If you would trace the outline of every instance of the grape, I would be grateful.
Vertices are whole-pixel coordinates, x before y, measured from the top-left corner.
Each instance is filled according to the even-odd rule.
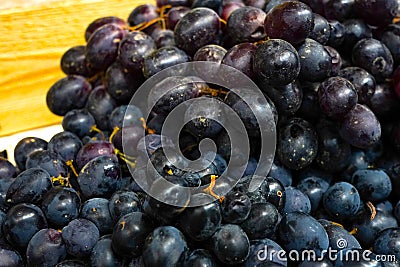
[[[93,117],[95,119],[96,125],[100,130],[108,130],[108,122],[110,113],[116,108],[117,104],[116,102],[108,92],[104,86],[99,86],[95,88],[92,91],[89,96],[85,107]]]
[[[69,173],[69,170],[65,162],[62,157],[58,154],[54,152],[47,150],[41,150],[30,153],[28,157],[26,163],[26,169],[37,167],[41,168],[48,172],[51,177],[68,177]]]
[[[223,64],[230,66],[242,72],[251,78],[255,78],[255,74],[253,70],[253,66],[254,54],[257,48],[257,46],[251,43],[242,43],[234,46],[228,50],[222,60]]]
[[[174,32],[171,30],[161,30],[163,29],[156,31],[152,34],[152,38],[153,38],[157,48],[159,48],[171,46],[175,46]]]
[[[399,5],[396,0],[379,0],[375,1],[361,0],[354,0],[354,7],[355,13],[367,23],[374,26],[384,26],[390,24],[395,16]]]
[[[304,42],[297,50],[300,61],[300,69],[299,78],[307,81],[316,82],[325,80],[331,72],[332,68],[332,60],[330,55],[326,48],[318,42],[311,39],[306,39]]]
[[[224,223],[230,223],[237,224],[243,222],[249,216],[251,208],[251,202],[249,197],[245,194],[239,191],[228,192],[221,204],[221,212]]]
[[[188,266],[186,267],[193,266],[201,266],[214,267],[218,266],[214,258],[208,250],[202,249],[195,249],[197,250],[190,251],[183,264],[183,266]]]
[[[59,154],[63,159],[65,162],[71,160],[75,160],[76,157],[78,152],[82,147],[83,145],[79,137],[72,133],[73,132],[64,131],[59,133],[58,133],[52,137],[48,143],[48,150],[55,153]]]
[[[358,170],[354,172],[352,177],[352,181],[355,186],[363,199],[367,201],[380,202],[386,199],[390,194],[392,190],[392,185],[389,176],[385,172],[381,170],[376,170],[368,169],[366,170]]]
[[[61,236],[61,233],[54,229],[42,229],[35,234],[29,242],[26,253],[27,260],[27,264],[31,266],[35,266],[54,265],[63,260],[67,257],[66,247]]]
[[[377,80],[381,80],[390,76],[393,71],[393,58],[390,52],[386,46],[381,42],[375,39],[362,39],[354,46],[353,50],[352,59],[355,65],[359,67],[363,68],[372,74]]]
[[[245,6],[243,2],[230,2],[228,3],[224,3],[222,8],[221,15],[220,15],[222,20],[223,19],[224,21],[228,21],[230,15],[236,10],[240,8]]]
[[[9,187],[7,191],[6,200],[9,205],[14,205],[20,203],[25,203],[40,204],[44,196],[52,187],[52,182],[50,176],[48,172],[41,168],[29,168],[18,175],[14,180]]]
[[[186,0],[157,0],[157,6],[160,7],[167,5],[176,6],[186,6],[184,7],[190,6],[190,2],[192,1]]]
[[[312,176],[301,180],[297,185],[296,188],[308,196],[311,206],[311,211],[314,212],[319,208],[322,198],[323,195],[329,187],[329,183],[323,179],[318,177],[314,177]]]
[[[346,79],[352,83],[357,92],[358,98],[358,103],[363,104],[368,104],[371,98],[375,91],[376,83],[375,78],[370,73],[363,69],[358,67],[346,67],[339,71],[338,75]]]
[[[118,59],[121,64],[127,69],[136,72],[140,71],[143,66],[143,62],[145,57],[151,53],[156,50],[156,45],[153,39],[148,35],[140,31],[132,31],[125,35],[121,41],[119,45],[118,52]]]
[[[269,11],[265,19],[265,31],[268,37],[271,38],[282,39],[294,45],[302,43],[312,32],[314,25],[314,16],[310,7],[303,3],[296,1],[288,1],[277,5]]]
[[[108,156],[99,156],[88,162],[82,169],[79,174],[77,179],[83,198],[87,199],[93,197],[109,197],[118,189],[120,180],[121,180],[120,173],[120,168],[117,160],[113,157]]]
[[[360,196],[356,188],[352,184],[345,182],[338,182],[330,186],[326,191],[323,196],[323,205],[326,211],[333,217],[340,220],[344,216],[354,216],[358,211],[361,203]]]
[[[13,250],[10,246],[5,244],[1,244],[0,247],[0,263],[2,266],[15,267],[23,266],[23,261],[21,256],[17,251]]]
[[[263,25],[265,20],[266,14],[263,10],[255,7],[246,6],[235,10],[230,15],[227,21],[227,27],[226,31],[232,39],[235,44],[246,42],[255,42],[264,39],[266,35],[265,34]]]
[[[145,265],[149,267],[164,266],[178,266],[182,262],[184,253],[188,252],[188,247],[185,239],[182,233],[176,228],[172,226],[161,226],[153,230],[147,237],[145,243],[143,247],[143,261]]]
[[[47,222],[46,218],[41,209],[37,206],[32,204],[25,203],[21,203],[15,205],[8,210],[6,216],[3,226],[3,231],[5,239],[17,249],[24,252],[27,246],[30,240],[39,230],[47,228]]]
[[[253,65],[254,71],[263,81],[272,85],[279,86],[287,85],[295,80],[300,72],[300,64],[301,60],[297,52],[291,44],[283,40],[277,39],[271,39],[258,46],[256,52],[255,50]]]
[[[380,37],[380,41],[385,44],[390,51],[396,64],[399,64],[400,60],[400,52],[399,48],[400,38],[400,29],[398,24],[392,24],[385,28],[384,32],[382,33]]]
[[[324,2],[324,14],[327,19],[342,21],[343,21],[349,18],[354,15],[354,11],[358,8],[354,5],[355,0],[329,0]]]
[[[352,145],[361,148],[365,148],[372,145],[377,142],[380,138],[381,134],[381,126],[379,122],[374,114],[369,108],[361,104],[357,104],[348,114],[347,113],[341,122],[339,132],[342,138]]]
[[[335,48],[338,48],[344,40],[345,36],[345,31],[346,29],[344,25],[338,21],[336,20],[330,20],[328,21],[330,28],[330,33],[329,38],[327,44]]]
[[[144,76],[148,78],[159,72],[164,69],[182,63],[188,62],[190,59],[188,55],[182,50],[176,47],[163,47],[156,50],[149,54],[144,58],[142,71]]]
[[[301,251],[310,249],[314,251],[317,255],[321,255],[322,251],[327,249],[329,245],[329,239],[327,234],[325,230],[321,224],[315,219],[311,216],[301,212],[291,212],[284,216],[283,217],[279,224],[279,228],[278,232],[280,243],[285,249],[290,250],[295,250],[301,252]]]
[[[136,257],[141,255],[145,241],[146,237],[152,232],[154,228],[154,224],[150,217],[145,214],[141,212],[132,212],[124,215],[115,223],[112,236],[112,246],[114,250],[119,255],[123,256]]]
[[[220,29],[220,24],[219,17],[217,13],[211,9],[203,7],[200,7],[193,9],[187,13],[179,20],[174,29],[175,36],[175,40],[177,47],[183,50],[190,55],[193,55],[197,50],[203,46],[214,43],[217,37],[217,35]]]
[[[93,87],[88,83],[84,77],[76,75],[71,75],[57,81],[49,90],[46,97],[46,102],[48,107],[51,111],[57,115],[63,116],[68,112],[74,109],[79,109],[84,107],[91,91]]]
[[[76,190],[70,188],[60,187],[54,187],[46,193],[41,204],[41,208],[45,215],[48,220],[49,224],[59,227],[65,226],[71,221],[78,218],[81,205],[81,200]]]
[[[156,6],[155,6],[151,4],[141,4],[143,5],[139,5],[133,9],[129,15],[127,20],[130,26],[135,26],[140,25],[143,23],[150,22],[158,18],[159,17]],[[153,30],[160,26],[158,24],[154,24],[149,27],[143,30],[147,33],[149,33]]]
[[[98,229],[95,224],[88,220],[80,218],[73,220],[66,225],[62,230],[62,238],[65,243],[66,249],[68,254],[78,258],[82,258],[90,256],[92,250],[96,244],[99,238],[99,233]]]
[[[249,255],[250,249],[250,243],[248,238],[246,234],[240,226],[233,224],[225,224],[218,229],[215,233],[212,238],[212,250],[220,261],[226,264],[230,265],[237,264],[241,263],[245,261]]]
[[[66,113],[62,121],[62,126],[65,131],[67,131],[71,132],[75,134],[80,138],[90,135],[92,127],[95,125],[95,120],[93,116],[85,109],[75,109]]]
[[[120,219],[120,217],[132,212],[137,212],[141,210],[141,202],[138,196],[135,192],[129,191],[116,191],[111,197],[109,203],[109,209],[111,216],[115,222],[116,221]]]
[[[93,33],[98,29],[103,26],[107,24],[113,24],[121,28],[124,28],[128,26],[126,21],[118,17],[112,16],[109,16],[105,17],[101,17],[91,22],[87,27],[85,31],[85,40],[88,41]]]
[[[105,69],[117,58],[118,52],[118,48],[119,44],[124,36],[124,31],[121,27],[114,24],[106,24],[94,31],[87,42],[86,47],[85,55],[88,65],[92,68],[100,71]]]
[[[135,72],[127,70],[122,64],[117,61],[111,64],[108,68],[105,75],[105,84],[108,92],[115,101],[119,104],[127,104],[141,84],[144,79],[141,72],[137,71]]]
[[[323,112],[328,116],[337,119],[342,117],[347,114],[350,110],[354,108],[358,101],[358,95],[352,83],[346,79],[339,77],[330,77],[322,82],[319,87],[318,92],[318,99],[322,113]]]
[[[193,9],[201,7],[205,7],[213,10],[218,14],[220,14],[222,10],[222,6],[223,0],[193,0],[191,8]]]
[[[93,249],[90,255],[90,260],[91,266],[121,266],[122,264],[122,259],[118,257],[114,251],[112,249],[112,241],[110,236],[108,235],[109,236],[104,236],[99,239]]]
[[[82,45],[78,45],[80,46],[76,46],[72,47],[65,52],[62,57],[60,62],[60,66],[63,72],[68,75],[81,75],[79,76],[89,77],[94,75],[94,71],[90,69],[88,65],[87,64],[85,54],[86,47]]]
[[[308,37],[312,39],[319,42],[321,44],[325,45],[328,41],[330,37],[330,33],[331,29],[329,23],[325,18],[318,14],[314,14],[314,27],[312,31]]]
[[[109,209],[109,200],[102,198],[91,198],[84,202],[80,211],[79,217],[92,221],[98,228],[101,235],[108,234],[112,232],[113,225],[113,221]]]
[[[362,20],[356,19],[348,19],[343,22],[343,27],[344,25],[345,31],[344,38],[341,44],[342,51],[347,54],[350,54],[352,49],[356,43],[362,39],[367,38],[372,38],[372,32],[368,25]]]

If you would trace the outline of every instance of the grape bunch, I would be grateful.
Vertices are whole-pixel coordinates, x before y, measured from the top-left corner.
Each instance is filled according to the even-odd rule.
[[[135,7],[127,19],[111,16],[98,18],[88,25],[84,34],[86,44],[69,48],[60,59],[60,66],[66,76],[54,83],[48,91],[46,101],[51,112],[62,117],[63,130],[47,141],[34,136],[20,140],[14,150],[15,166],[3,154],[0,160],[0,266],[125,266],[129,267],[302,266],[400,266],[400,121],[396,114],[400,112],[400,37],[399,2],[393,0],[158,0],[156,5],[146,4]]]

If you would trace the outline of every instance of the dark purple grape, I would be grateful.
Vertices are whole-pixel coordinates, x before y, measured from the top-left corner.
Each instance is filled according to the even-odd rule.
[[[83,261],[79,260],[65,260],[61,262],[54,266],[57,267],[86,267],[86,265]]]
[[[15,166],[9,161],[6,158],[0,157],[0,180],[3,179],[7,179],[15,177],[17,174],[17,170]]]
[[[121,28],[122,29],[127,28],[128,25],[126,21],[118,17],[112,16],[108,16],[106,17],[101,17],[97,19],[96,19],[88,25],[85,31],[85,40],[88,41],[93,33],[99,28],[107,24],[113,24]]]
[[[219,202],[212,196],[203,193],[192,195],[190,200],[201,205],[194,207],[187,208],[179,215],[178,222],[179,227],[185,235],[193,240],[198,241],[204,241],[209,239],[221,225],[222,218],[220,206]],[[201,203],[209,203],[205,205]]]
[[[119,45],[118,52],[118,61],[127,69],[135,72],[140,71],[143,66],[143,62],[145,57],[155,51],[157,47],[153,39],[148,35],[143,32],[139,31],[132,31],[125,35],[121,41]]]
[[[259,45],[254,55],[253,68],[255,73],[261,81],[272,85],[273,86],[282,86],[291,83],[296,79],[300,72],[300,64],[301,60],[295,48],[289,43],[283,40],[277,39],[271,39]]]
[[[212,250],[218,259],[223,263],[229,265],[238,264],[242,263],[246,260],[249,255],[250,249],[250,243],[248,238],[246,234],[240,226],[233,224],[225,224],[220,227],[215,233],[212,238]]]
[[[159,48],[171,46],[175,46],[174,32],[171,30],[166,30],[160,29],[160,30],[153,32],[152,37],[153,38],[157,48]]]
[[[108,235],[107,236],[103,236],[98,240],[96,244],[93,248],[91,252],[90,258],[90,262],[91,266],[123,266],[123,260],[113,251],[112,246],[112,242],[111,237],[112,236]]]
[[[267,94],[269,98],[273,101],[279,114],[286,116],[294,115],[300,107],[302,103],[303,91],[299,83],[294,81],[294,82],[281,86],[271,86],[264,84],[262,86],[258,85],[262,91]]]
[[[98,156],[92,160],[87,163],[82,169],[79,174],[77,179],[81,193],[82,193],[82,197],[86,199],[96,197],[110,197],[115,191],[119,189],[119,183],[121,179],[120,174],[120,167],[115,157],[105,156]]]
[[[48,172],[51,177],[68,177],[69,173],[69,169],[64,160],[60,155],[54,152],[47,150],[41,150],[30,153],[27,159],[26,164],[26,169],[37,167],[41,168]]]
[[[264,11],[267,13],[273,8],[278,5],[283,3],[286,2],[293,1],[291,0],[269,0],[265,7]],[[305,2],[304,0],[303,2],[307,4],[306,0]]]
[[[77,154],[82,147],[83,145],[79,137],[73,133],[68,131],[65,131],[58,133],[52,137],[48,143],[48,150],[55,153],[59,154],[63,159],[65,162],[70,160],[74,160],[74,162],[77,155]]]
[[[143,246],[146,238],[153,230],[155,226],[153,222],[150,217],[145,214],[141,212],[131,212],[121,217],[115,225],[113,230],[112,239],[112,247],[117,254],[126,257],[136,257],[140,256],[143,250]]]
[[[323,222],[323,220],[319,220],[319,221],[324,227],[328,235],[329,239],[330,246],[331,248],[339,251],[345,249],[349,248],[353,249],[361,249],[361,246],[355,237],[349,233],[346,229],[329,221],[327,222]],[[342,246],[342,243],[338,241],[341,239],[346,241],[346,247],[339,247]]]
[[[320,85],[318,91],[318,100],[320,107],[321,111],[328,116],[336,120],[341,118],[354,108],[358,101],[358,96],[356,91],[352,83],[346,79],[337,76],[335,77],[331,77],[323,81]]]
[[[344,140],[340,136],[338,132],[337,127],[334,123],[322,121],[317,125],[318,143],[318,152],[315,161],[316,165],[325,171],[330,172],[338,172],[344,170],[348,165],[350,160],[351,154],[351,148],[349,144]]]
[[[93,89],[89,96],[86,104],[86,108],[96,121],[96,126],[101,130],[108,130],[108,122],[110,113],[116,108],[117,104],[116,102],[107,91],[107,90],[104,86],[100,86]]]
[[[236,10],[245,6],[242,2],[230,2],[228,3],[224,3],[222,9],[221,14],[220,16],[222,20],[227,21],[232,13]]]
[[[271,177],[278,180],[285,187],[292,185],[292,181],[293,179],[291,170],[287,168],[275,157],[270,170],[268,174],[268,177]]]
[[[99,229],[100,235],[109,234],[111,233],[113,228],[114,222],[112,219],[111,214],[109,210],[109,200],[104,198],[91,198],[82,204],[82,207],[80,212],[79,217],[92,221]]]
[[[43,212],[48,220],[49,224],[53,225],[57,227],[62,227],[67,225],[71,221],[78,218],[81,205],[81,200],[79,194],[74,189],[66,187],[62,187],[58,186],[60,187],[55,187],[48,191],[44,197],[41,206]]]
[[[332,20],[344,21],[353,15],[355,9],[354,4],[355,0],[326,0],[324,4],[324,14],[327,19]]]
[[[17,249],[24,252],[30,240],[35,233],[42,229],[47,228],[47,223],[46,218],[40,208],[35,205],[31,204],[24,203],[20,203],[15,205],[8,210],[3,226],[3,231],[5,239]]]
[[[175,40],[177,47],[183,50],[190,55],[194,55],[195,52],[200,48],[206,45],[211,44],[216,42],[217,36],[220,29],[220,22],[218,14],[214,11],[212,9],[200,7],[191,10],[187,13],[179,20],[174,29],[175,36]]]
[[[79,109],[84,107],[92,88],[91,84],[87,82],[85,78],[81,76],[75,75],[71,75],[57,81],[55,84],[53,84],[47,93],[46,97],[46,101],[47,105],[51,112],[57,115],[63,116],[68,112],[74,109]]]
[[[93,116],[86,110],[88,109],[75,109],[66,113],[63,118],[62,122],[62,126],[65,131],[68,131],[73,133],[76,134],[79,138],[83,138],[84,136],[88,136],[90,135],[92,131],[92,127],[95,126],[95,120]]]
[[[238,191],[232,191],[227,194],[221,204],[221,212],[224,223],[229,223],[238,224],[244,221],[248,216],[250,214],[251,206],[252,205],[249,197],[245,193]]]
[[[130,26],[134,26],[140,24],[144,22],[148,22],[156,18],[158,18],[157,7],[151,4],[143,4],[134,8],[130,14],[128,18],[128,22]]]
[[[170,5],[174,7],[179,6],[183,6],[187,7],[190,6],[191,2],[190,0],[157,0],[157,5],[158,7],[162,7],[168,5]]]
[[[400,25],[396,24],[392,24],[385,28],[379,39],[385,44],[390,51],[393,57],[395,63],[398,64],[400,63]]]
[[[361,104],[367,104],[370,100],[374,93],[376,84],[375,79],[370,73],[363,69],[358,67],[346,67],[339,71],[338,75],[350,81],[354,86],[357,92],[358,98],[358,102]]]
[[[2,266],[13,267],[17,267],[24,266],[23,260],[20,254],[7,244],[0,244],[0,265]]]
[[[268,37],[271,38],[282,39],[292,44],[299,44],[303,42],[309,36],[313,30],[314,24],[314,16],[312,11],[310,7],[303,3],[296,1],[287,1],[289,2],[284,2],[276,6],[269,11],[265,19],[265,31]]]
[[[172,226],[160,226],[147,236],[143,249],[143,261],[146,267],[171,266],[180,266],[184,258],[183,255],[187,253],[189,249],[184,236],[178,229]]]
[[[286,197],[285,204],[281,214],[285,215],[291,212],[302,212],[308,214],[310,214],[312,206],[311,207],[311,202],[307,194],[304,193],[300,190],[294,187],[290,186],[285,188]]]
[[[195,98],[199,96],[202,89],[206,89],[206,84],[198,78],[192,77],[174,76],[170,76],[161,81],[154,86],[149,93],[147,103],[148,101],[148,106],[152,108],[152,110],[158,114],[167,114],[170,112],[180,104],[190,99]]]
[[[193,9],[203,7],[208,8],[214,10],[217,14],[221,14],[222,10],[222,8],[223,0],[192,0],[192,4],[191,8]]]
[[[101,71],[107,69],[109,65],[115,61],[117,57],[119,44],[123,38],[125,34],[124,30],[120,26],[113,24],[107,24],[94,31],[87,42],[85,56],[89,67]]]
[[[167,29],[174,31],[176,25],[182,17],[188,13],[191,9],[185,6],[177,6],[173,7],[167,12],[166,17],[166,25]]]
[[[322,16],[318,14],[314,13],[314,27],[312,31],[308,37],[324,45],[329,41],[331,28],[327,20]]]
[[[202,249],[196,249],[194,250],[189,252],[184,261],[183,266],[187,267],[192,266],[217,267],[217,264],[214,257],[213,256],[208,250]]]
[[[341,220],[348,216],[354,216],[359,210],[361,202],[360,196],[356,188],[352,184],[345,182],[337,182],[331,186],[327,189],[323,196],[323,205],[325,209],[333,218]]]
[[[306,39],[302,45],[298,47],[297,51],[299,56],[301,69],[300,68],[299,78],[303,80],[313,82],[322,81],[327,78],[330,74],[332,70],[332,60],[330,54],[325,47],[316,41],[310,39]]]
[[[315,212],[320,206],[321,201],[323,195],[329,187],[329,183],[323,179],[318,177],[315,177],[311,176],[301,180],[297,185],[296,188],[306,195],[309,199],[311,206],[311,212]]]
[[[372,32],[368,25],[363,21],[358,19],[348,19],[343,22],[343,26],[345,27],[345,32],[343,41],[341,42],[341,46],[342,52],[344,52],[348,54],[351,54],[351,52],[355,44],[360,40],[366,38],[372,38]]]
[[[255,203],[251,206],[251,210],[248,216],[240,225],[247,235],[249,240],[253,240],[273,237],[276,231],[279,222],[281,218],[281,216],[277,209],[273,204],[268,202],[264,203]]]
[[[352,56],[352,60],[356,66],[363,68],[372,74],[379,81],[389,77],[393,71],[393,58],[388,48],[380,41],[375,39],[370,38],[368,39],[362,39],[354,46]]]
[[[60,66],[63,72],[68,75],[78,75],[86,77],[90,77],[94,75],[95,73],[88,66],[86,60],[85,53],[86,47],[82,45],[80,45],[69,48],[63,55],[60,62]]]
[[[274,241],[267,238],[255,240],[250,241],[250,251],[249,256],[242,266],[247,267],[260,267],[265,266],[278,267],[282,267],[287,266],[287,259],[286,255],[278,255],[279,251],[284,251],[282,247]]]
[[[109,208],[111,216],[112,217],[114,221],[118,221],[121,217],[129,213],[133,212],[137,212],[141,210],[141,202],[138,195],[134,192],[130,191],[123,190],[125,191],[116,191],[111,197],[109,201]]]
[[[355,13],[369,25],[378,26],[385,26],[391,23],[395,17],[398,10],[399,5],[398,1],[394,0],[377,0],[373,1],[365,0],[354,0],[354,9]]]
[[[301,212],[293,212],[283,216],[283,217],[279,225],[278,235],[279,235],[280,244],[282,244],[283,248],[287,250],[295,250],[299,252],[306,250],[313,250],[317,256],[320,256],[322,252],[329,247],[329,239],[327,233],[323,227],[316,219],[309,215]]]
[[[298,170],[303,168],[311,163],[317,155],[318,143],[317,135],[313,126],[308,122],[300,118],[292,118],[279,127],[279,137],[277,147],[277,152],[278,158],[284,165],[290,169]]]
[[[371,212],[368,208],[368,210],[357,217],[352,226],[354,228],[358,229],[355,236],[360,244],[364,247],[369,247],[373,246],[374,242],[379,235],[379,233],[386,229],[398,227],[397,219],[390,213],[383,212],[377,209],[375,216],[373,220],[371,220]]]
[[[370,201],[375,203],[383,201],[387,199],[390,194],[392,190],[392,184],[389,176],[382,170],[366,169],[368,170],[358,170],[354,172],[352,178],[352,182],[357,189],[361,197],[366,201]]]
[[[231,37],[234,44],[246,42],[255,42],[263,39],[266,37],[264,29],[264,21],[266,17],[266,13],[261,9],[254,7],[249,6],[245,6],[235,10],[231,13],[227,21],[226,30],[227,34]]]
[[[331,20],[329,21],[328,21],[330,28],[330,32],[329,39],[327,43],[327,45],[331,46],[335,48],[341,47],[340,46],[343,41],[345,37],[345,27],[343,24],[336,20]]]
[[[393,228],[387,229],[379,233],[379,234],[374,242],[373,247],[374,252],[378,254],[385,255],[395,255],[396,259],[399,260],[400,258],[399,247],[400,249],[400,230],[397,226],[396,228]]]
[[[221,63],[227,51],[226,49],[220,46],[216,45],[207,45],[203,47],[202,47],[194,53],[193,61],[209,61],[214,62]]]
[[[376,116],[384,118],[389,118],[393,116],[393,114],[399,112],[399,99],[390,83],[386,82],[386,83],[377,84],[374,92],[369,101],[369,106]]]
[[[250,43],[241,43],[234,46],[227,51],[222,61],[223,64],[230,66],[240,71],[245,74],[252,79],[255,78],[255,74],[253,70],[254,55],[257,48],[256,44]]]
[[[144,79],[141,72],[128,71],[118,60],[110,65],[107,70],[105,74],[105,86],[107,89],[107,91],[111,96],[119,105],[124,104],[128,104],[131,99],[136,91],[142,83]]]
[[[345,115],[345,116],[341,122],[340,130],[339,130],[341,137],[355,147],[364,148],[371,146],[379,140],[381,136],[381,126],[379,122],[373,112],[367,107],[358,103],[349,113]]]
[[[29,242],[26,252],[27,265],[32,266],[53,266],[62,261],[67,257],[67,251],[60,232],[54,229],[47,228],[49,229],[43,229],[37,232],[32,238]]]
[[[84,258],[90,256],[92,250],[96,244],[100,236],[98,229],[95,224],[88,220],[80,218],[73,220],[66,226],[62,229],[62,238],[65,243],[68,254],[75,257],[80,258]]]
[[[176,47],[163,47],[158,49],[147,55],[144,59],[142,71],[146,79],[161,71],[166,68],[190,61],[190,57],[182,50],[181,50]]]
[[[45,195],[52,187],[52,182],[49,173],[41,168],[34,167],[26,170],[20,173],[14,180],[10,186],[7,191],[6,200],[9,205],[14,205],[20,203],[31,203],[36,205],[40,203]]]

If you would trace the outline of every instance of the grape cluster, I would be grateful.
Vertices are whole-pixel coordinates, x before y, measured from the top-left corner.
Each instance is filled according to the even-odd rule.
[[[385,267],[400,266],[400,121],[396,114],[400,111],[400,25],[396,15],[400,6],[395,0],[158,0],[157,5],[145,4],[134,8],[126,20],[112,16],[99,18],[89,24],[84,33],[86,44],[72,47],[63,54],[60,65],[66,76],[53,84],[46,95],[47,107],[56,115],[63,116],[62,125],[64,131],[53,136],[48,142],[37,137],[23,138],[16,146],[14,152],[16,167],[5,156],[0,158],[0,266],[127,266],[131,267],[216,266],[380,266]],[[199,67],[195,70],[207,76],[224,80],[233,77],[218,77],[217,66],[225,65],[244,75],[256,85],[266,100],[243,88],[238,91],[192,76],[169,76],[156,83],[141,101],[152,108],[148,111],[130,101],[144,85],[172,67],[184,74],[188,62],[210,62],[210,68]],[[276,146],[269,162],[262,161],[262,136],[264,130],[253,111],[270,115]],[[230,131],[242,131],[236,122],[223,115],[234,112],[244,125],[243,143],[249,143],[249,152],[232,145]],[[180,120],[186,122],[176,141],[168,134],[178,129],[165,127],[170,114],[178,110]],[[293,258],[289,251],[313,251],[314,258]],[[182,168],[189,160],[202,163],[202,170],[190,171]],[[204,140],[212,140],[217,152],[204,151],[201,145]],[[344,253],[364,255],[370,249],[369,259],[341,257]],[[207,99],[204,105],[193,105],[191,99]],[[385,263],[378,260],[377,255],[393,255]],[[258,168],[267,169],[265,177],[258,176]],[[257,187],[250,190],[253,180],[259,181]],[[223,125],[232,125],[229,132]],[[188,188],[201,190],[190,193]],[[334,249],[334,255],[325,252]]]

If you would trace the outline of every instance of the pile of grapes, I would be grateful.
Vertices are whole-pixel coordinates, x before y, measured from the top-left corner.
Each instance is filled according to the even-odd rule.
[[[49,89],[46,100],[49,110],[62,117],[63,131],[53,136],[48,142],[37,137],[23,138],[14,149],[15,167],[4,154],[0,159],[0,266],[143,266],[148,267],[199,266],[326,266],[400,266],[400,118],[400,25],[396,16],[400,5],[394,0],[157,0],[157,6],[146,4],[135,7],[126,20],[114,16],[99,18],[89,24],[85,32],[86,45],[71,47],[61,57],[61,69],[66,75]],[[238,87],[245,79],[257,86],[260,94],[245,88],[231,88],[208,81],[206,75],[218,80],[233,79]],[[168,75],[146,90],[142,89],[162,73],[174,67],[176,75]],[[248,144],[248,152],[231,142],[232,133],[241,131],[240,141]],[[212,65],[196,65],[199,75],[185,75],[187,65],[194,62]],[[189,161],[198,161],[205,167],[199,170],[181,168]],[[230,67],[231,77],[219,75],[218,66]],[[203,149],[203,140],[213,141],[215,151]],[[181,129],[167,124],[167,120],[185,122]],[[241,123],[225,120],[228,113],[237,115]],[[266,142],[274,147],[268,157],[263,156]],[[260,114],[272,127],[261,127]],[[206,100],[203,105],[190,104],[197,99]],[[266,131],[271,134],[269,141],[261,140]],[[147,96],[138,99],[138,91],[147,91]],[[167,133],[179,130],[176,140]],[[171,120],[169,115],[180,107]]]

